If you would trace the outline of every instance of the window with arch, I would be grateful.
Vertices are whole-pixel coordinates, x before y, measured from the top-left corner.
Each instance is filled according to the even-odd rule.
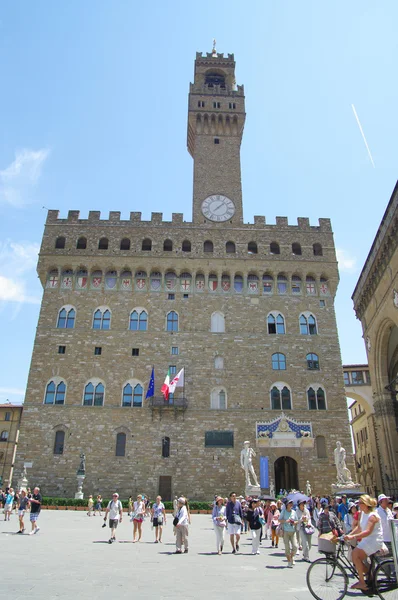
[[[184,240],[182,243],[182,251],[185,252],[191,252],[191,242],[188,240]]]
[[[77,240],[76,249],[86,249],[87,247],[87,240],[85,237],[81,237]]]
[[[57,324],[57,328],[74,328],[76,312],[74,308],[70,307],[65,307],[60,310],[58,315]]]
[[[148,323],[148,313],[144,310],[136,309],[131,312],[130,316],[129,329],[135,331],[146,331]]]
[[[270,313],[267,318],[268,330],[268,334],[285,334],[285,321],[283,316],[279,313]]]
[[[219,389],[212,390],[211,395],[211,409],[221,410],[225,410],[227,408],[226,401],[226,394],[225,390],[223,388]]]
[[[98,249],[103,250],[107,250],[109,246],[109,242],[108,238],[104,238],[106,237],[99,239]]]
[[[301,246],[299,243],[293,243],[292,246],[292,254],[295,255],[302,255],[302,251]]]
[[[54,381],[50,381],[47,385],[45,395],[44,404],[52,404],[63,405],[65,400],[66,387],[65,383],[61,380],[58,384]]]
[[[327,458],[326,444],[326,440],[324,436],[316,436],[316,441],[315,439],[316,446],[317,458]]]
[[[277,277],[277,290],[278,294],[282,295],[287,293],[288,289],[288,281],[287,277],[283,274],[279,273]]]
[[[133,398],[133,389],[132,387],[128,382],[123,389],[122,406],[123,407],[130,407],[132,406]]]
[[[120,250],[130,250],[131,244],[130,239],[126,238],[123,238],[120,243]]]
[[[167,436],[166,436],[162,438],[162,458],[168,458],[170,455],[170,438]]]
[[[220,356],[216,356],[214,365],[215,369],[223,369],[224,367],[224,358]]]
[[[100,382],[96,384],[89,382],[85,387],[84,391],[83,406],[103,406],[104,400],[104,385]]]
[[[203,248],[205,253],[212,253],[213,251],[213,242],[209,240],[208,240],[204,242],[204,244]]]
[[[313,353],[308,353],[306,356],[307,365],[307,369],[310,370],[319,370],[319,358],[317,354]]]
[[[56,455],[62,455],[64,451],[65,432],[63,430],[59,430],[55,432],[54,446],[53,453]]]
[[[92,328],[95,329],[109,330],[110,328],[111,314],[109,309],[105,308],[101,309],[99,308],[94,312],[93,319],[93,323]]]
[[[236,247],[234,242],[230,241],[229,240],[226,244],[226,253],[235,253],[236,251]]]
[[[312,276],[307,276],[306,279],[306,291],[307,295],[316,295],[316,282],[314,277]]]
[[[152,249],[152,243],[151,239],[147,238],[145,238],[142,242],[142,251],[151,251]]]
[[[163,251],[171,252],[173,249],[173,244],[171,240],[169,239],[168,239],[164,241],[163,246]]]
[[[125,456],[126,444],[126,433],[122,432],[118,432],[116,436],[116,444],[115,455],[120,457],[124,457]]]
[[[140,384],[136,384],[133,390],[133,407],[142,407],[143,401],[143,388]]]
[[[313,244],[313,252],[314,256],[323,256],[323,251],[322,246],[320,243],[317,243]]]
[[[55,247],[57,249],[64,249],[65,247],[66,238],[63,236],[61,236],[56,238]]]
[[[258,252],[257,243],[256,243],[252,241],[248,243],[248,253],[255,254],[259,253]]]
[[[272,254],[279,255],[280,253],[280,247],[278,243],[276,242],[271,242],[270,247],[270,253]]]
[[[301,294],[301,289],[302,283],[301,278],[297,275],[293,275],[292,278],[291,288],[292,294]]]
[[[286,370],[286,356],[282,353],[275,353],[273,354],[272,355],[272,369],[275,370]]]
[[[314,386],[315,387],[310,387],[307,391],[308,406],[309,410],[326,410],[326,402],[325,393],[322,387],[318,387]]]
[[[270,394],[271,402],[271,408],[274,410],[291,410],[291,394],[290,389],[285,385],[281,384],[277,384],[272,387]]]
[[[3,442],[8,441],[9,432],[6,430],[5,430],[1,432],[0,437],[0,442]]]
[[[179,326],[178,319],[178,315],[175,311],[171,311],[167,314],[167,318],[166,329],[167,331],[176,332],[178,331],[178,324]]]
[[[268,274],[264,274],[263,277],[263,293],[266,294],[272,294],[273,288],[273,278],[272,276]]]
[[[304,335],[317,335],[317,326],[315,317],[310,313],[306,314],[301,314],[299,319],[300,327],[300,333]]]
[[[226,332],[225,331],[225,316],[220,312],[214,312],[211,316],[211,332],[220,333]]]

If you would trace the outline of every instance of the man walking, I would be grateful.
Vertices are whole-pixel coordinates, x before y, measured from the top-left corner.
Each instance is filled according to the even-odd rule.
[[[229,497],[229,501],[226,507],[226,517],[228,524],[228,532],[230,536],[230,540],[232,547],[232,553],[234,554],[239,551],[239,544],[241,531],[241,527],[243,522],[243,514],[240,502],[237,499],[236,493],[232,492]]]
[[[392,550],[391,545],[391,527],[389,521],[394,518],[392,512],[388,506],[389,501],[390,499],[384,494],[380,494],[378,497],[378,504],[377,511],[381,518],[382,529],[383,533],[383,541],[387,546],[391,554]]]
[[[121,501],[119,499],[119,493],[114,493],[111,500],[108,504],[105,514],[104,521],[106,524],[107,517],[109,512],[109,526],[111,529],[111,536],[108,543],[111,544],[116,540],[115,533],[116,535],[116,529],[120,520],[121,523],[122,521],[123,510]]]
[[[30,535],[36,534],[40,529],[37,525],[37,521],[39,517],[41,509],[42,497],[40,493],[40,487],[35,487],[31,496],[30,501],[31,510],[30,511],[30,519],[32,530],[29,534]]]

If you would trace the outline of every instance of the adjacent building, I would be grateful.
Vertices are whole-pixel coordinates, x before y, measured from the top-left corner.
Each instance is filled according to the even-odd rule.
[[[4,488],[11,485],[13,479],[14,465],[19,435],[20,426],[23,406],[7,403],[0,405],[0,488]]]

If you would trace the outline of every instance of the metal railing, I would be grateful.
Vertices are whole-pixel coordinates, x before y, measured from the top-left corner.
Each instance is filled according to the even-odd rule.
[[[188,405],[187,398],[183,397],[179,397],[167,400],[164,399],[164,397],[153,397],[149,399],[149,407],[152,408],[178,409],[186,410]]]

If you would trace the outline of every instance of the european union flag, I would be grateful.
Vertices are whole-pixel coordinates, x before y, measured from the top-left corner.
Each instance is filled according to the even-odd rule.
[[[153,366],[152,370],[148,388],[145,398],[148,399],[146,398],[154,397],[155,384],[154,377],[154,368]]]

